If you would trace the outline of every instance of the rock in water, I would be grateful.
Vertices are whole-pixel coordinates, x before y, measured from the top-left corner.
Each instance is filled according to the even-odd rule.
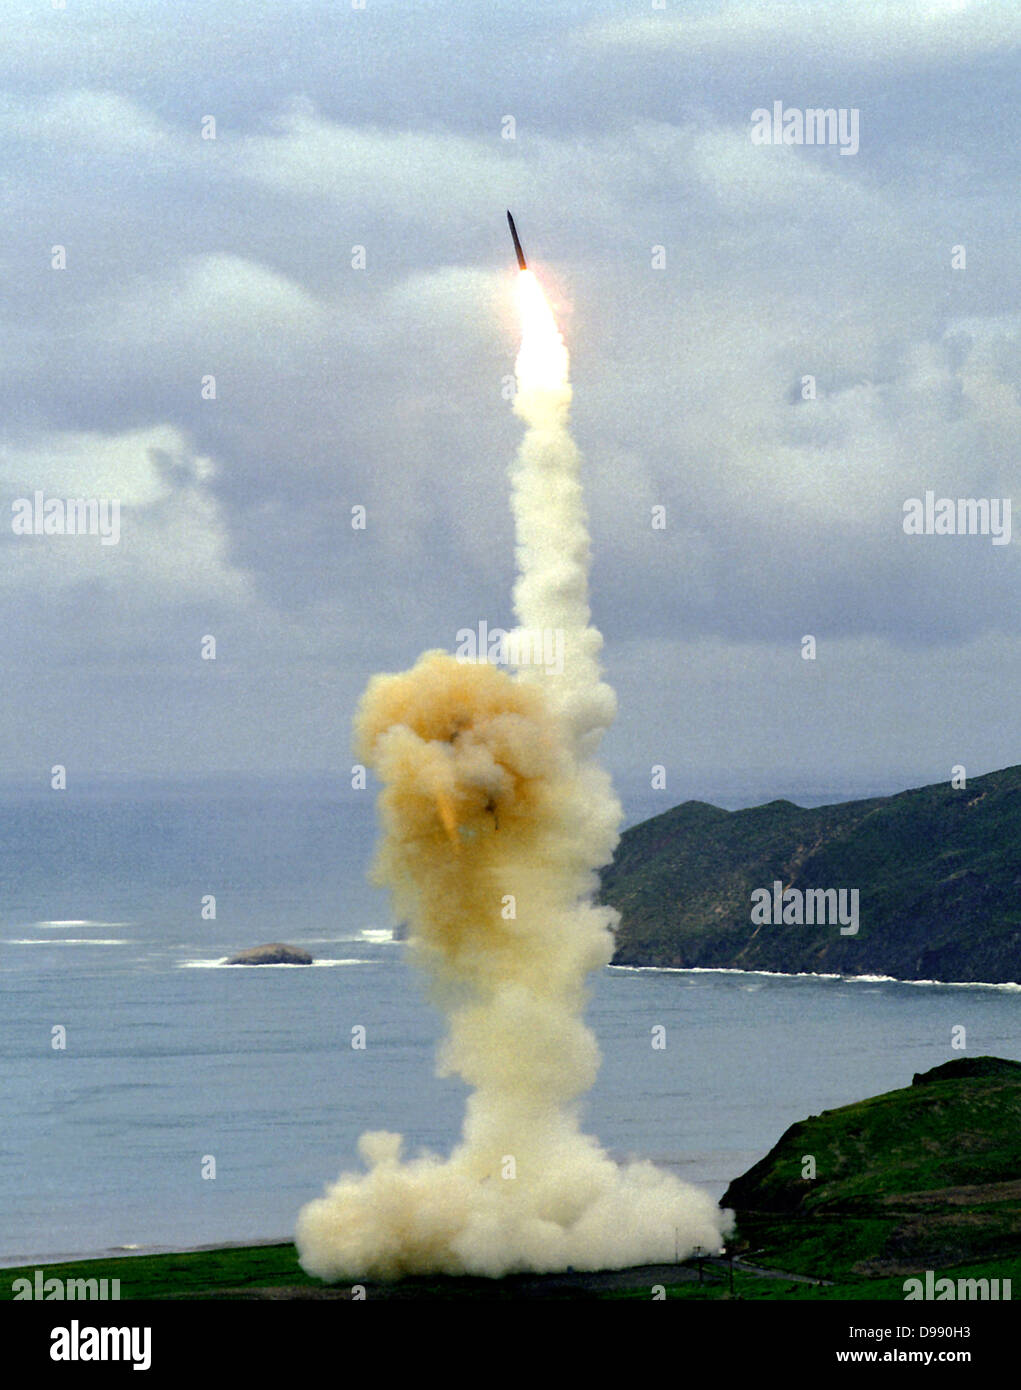
[[[227,961],[227,965],[262,965],[275,964],[308,965],[313,963],[313,956],[301,948],[282,943],[272,943],[248,949],[240,952]]]

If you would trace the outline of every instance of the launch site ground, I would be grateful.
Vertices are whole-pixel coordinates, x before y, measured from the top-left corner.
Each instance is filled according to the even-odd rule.
[[[696,1300],[866,1300],[903,1301],[905,1274],[880,1278],[836,1277],[833,1282],[818,1282],[812,1276],[734,1261],[732,1293],[728,1260],[703,1259],[700,1279],[699,1262],[693,1259],[679,1264],[655,1265],[614,1271],[511,1275],[500,1279],[427,1276],[389,1282],[363,1281],[366,1301],[509,1301],[613,1299],[651,1300],[655,1297]],[[120,1278],[122,1300],[200,1300],[353,1301],[353,1283],[327,1285],[306,1275],[298,1264],[295,1246],[289,1242],[255,1247],[239,1246],[191,1252],[83,1261],[48,1266],[47,1272],[70,1278]],[[1012,1279],[1014,1288],[1021,1289],[1021,1257],[1015,1256],[944,1268],[939,1273],[956,1279]],[[36,1265],[7,1270],[0,1284],[0,1300],[12,1299],[11,1284],[18,1278],[33,1278]]]

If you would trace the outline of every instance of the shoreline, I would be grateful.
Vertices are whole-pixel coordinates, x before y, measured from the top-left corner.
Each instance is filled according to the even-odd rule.
[[[966,989],[985,989],[1021,992],[1021,981],[994,982],[972,981],[946,981],[931,979],[915,979],[873,974],[850,975],[832,972],[772,971],[761,969],[744,969],[732,967],[677,967],[612,962],[604,968],[618,971],[755,976],[782,979],[832,980],[850,983],[892,983],[915,986]]]
[[[291,1235],[285,1237],[255,1238],[244,1240],[218,1241],[190,1246],[167,1245],[160,1243],[153,1244],[109,1247],[99,1251],[41,1256],[0,1257],[0,1270],[22,1269],[32,1266],[43,1268],[90,1262],[175,1255],[189,1255],[239,1249],[254,1249],[292,1246],[295,1238]]]

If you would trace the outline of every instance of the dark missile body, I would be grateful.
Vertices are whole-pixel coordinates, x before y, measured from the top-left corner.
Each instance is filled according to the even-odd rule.
[[[523,271],[527,269],[527,265],[512,215],[508,209],[507,217],[513,241],[519,267],[519,269]]]

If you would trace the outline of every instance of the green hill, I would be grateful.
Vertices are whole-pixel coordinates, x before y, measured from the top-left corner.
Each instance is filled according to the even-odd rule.
[[[806,809],[785,800],[734,812],[690,801],[625,831],[612,864],[603,872],[602,899],[621,912],[614,962],[619,964],[757,969],[774,971],[889,975],[900,978],[1021,983],[1021,765],[970,780],[965,790],[942,783],[885,797]],[[843,934],[831,917],[815,925],[752,921],[753,891],[772,890],[777,881],[784,891],[838,890],[858,890],[858,932]]]
[[[809,1273],[834,1270],[873,1276],[942,1268],[972,1260],[1021,1255],[1021,1063],[987,1057],[956,1060],[914,1078],[912,1086],[814,1116],[790,1127],[766,1157],[730,1185],[720,1204],[737,1212],[739,1242],[786,1269]],[[804,1177],[807,1156],[815,1160],[815,1177]]]

